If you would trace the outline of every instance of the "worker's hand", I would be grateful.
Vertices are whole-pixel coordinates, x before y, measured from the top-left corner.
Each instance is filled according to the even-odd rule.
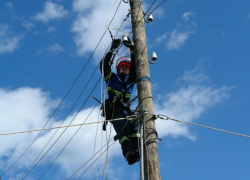
[[[132,42],[128,36],[127,35],[128,41],[127,42],[123,42],[123,43],[126,47],[130,48],[131,51],[133,51],[134,47],[134,43]]]
[[[121,39],[114,39],[111,46],[110,50],[113,52],[114,52],[116,48],[118,48],[121,42]]]

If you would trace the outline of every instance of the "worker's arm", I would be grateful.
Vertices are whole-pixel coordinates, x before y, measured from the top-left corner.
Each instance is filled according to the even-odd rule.
[[[112,55],[116,48],[118,48],[120,44],[121,40],[119,39],[114,39],[112,42],[112,44],[110,50],[106,55],[104,59],[100,62],[100,70],[102,74],[103,75],[105,80],[109,79],[109,78],[111,74],[111,67],[112,63],[111,65],[110,61],[112,57]]]
[[[106,55],[104,59],[102,61],[101,59],[100,66],[100,70],[103,76],[104,77],[105,77],[110,74],[111,70],[111,66],[110,61],[112,57],[113,52],[111,51],[109,51]]]

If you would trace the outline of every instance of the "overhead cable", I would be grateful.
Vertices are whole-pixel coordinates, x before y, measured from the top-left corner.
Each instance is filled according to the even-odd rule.
[[[76,124],[64,126],[53,127],[49,128],[39,129],[30,130],[15,132],[0,134],[0,136],[7,135],[19,134],[24,133],[39,131],[43,131],[48,130],[58,129],[71,127],[80,126],[93,124],[106,122],[104,121],[98,121],[96,122],[86,123]],[[113,121],[117,121],[126,119],[129,120],[133,120],[134,114],[133,116],[129,116],[126,118],[120,118],[108,120],[105,120],[111,122]]]
[[[67,129],[67,126],[65,130],[64,128],[64,130],[56,140],[50,147],[46,152],[39,160],[32,168],[22,179],[24,179],[37,165],[46,155],[56,143],[61,137]],[[79,113],[82,108],[86,103],[89,98],[95,89],[101,79],[100,77],[98,81],[87,98],[76,114],[69,124],[70,125],[74,120]]]
[[[237,133],[233,132],[220,129],[211,127],[198,124],[189,122],[176,119],[168,117],[169,116],[159,114],[157,115],[151,113],[145,112],[148,114],[155,116],[155,118],[158,118],[166,120],[170,120],[174,121],[188,124],[197,126],[210,129],[223,132],[236,135],[239,136],[250,138],[250,136]]]
[[[92,158],[104,148],[107,144],[106,144],[97,152],[96,152],[94,156],[93,156],[80,167],[68,180],[72,178],[78,171],[79,173],[79,169],[80,171]],[[90,167],[92,167],[93,164],[108,150],[106,148],[105,151],[102,152],[100,156],[95,159],[95,161],[93,161],[91,165],[79,176],[77,180],[83,176],[87,171]],[[114,142],[107,148],[109,148],[114,145],[115,142]],[[110,142],[113,138],[109,141]]]
[[[58,106],[49,118],[45,124],[42,129],[46,126],[51,119],[57,111],[70,92],[74,86],[85,69],[90,60],[93,56],[95,52],[99,45],[106,33],[107,29],[106,29],[103,34],[97,45],[91,55],[86,63],[75,80],[60,103],[59,104]],[[41,133],[40,131],[39,133],[34,139],[31,143],[26,149],[14,163],[5,171],[4,172],[0,177],[1,177],[7,173],[17,162],[21,159],[28,150],[34,143],[38,137]],[[109,24],[110,26],[116,14],[117,10],[116,11],[112,19]]]
[[[77,180],[81,178],[93,164],[106,152],[109,148],[115,144],[115,142],[113,142],[100,156],[85,170],[77,179]]]
[[[92,74],[88,81],[83,89],[75,102],[68,113],[65,117],[63,121],[61,122],[60,126],[62,126],[62,125],[65,121],[74,108],[77,103],[85,90],[91,80],[95,73],[98,67],[97,65],[97,67]],[[27,169],[22,175],[20,178],[21,180],[22,178],[32,166],[41,154],[43,151],[48,145],[51,141],[58,131],[60,129],[57,129],[46,144],[37,156],[30,165]]]
[[[160,6],[167,0],[163,0],[160,4],[155,7],[150,13],[151,14]]]
[[[49,171],[48,170],[51,166],[59,156],[63,150],[64,150],[67,145],[63,148],[63,149],[59,154],[56,159],[52,162],[52,164],[51,163],[45,172]],[[123,24],[127,19],[129,15],[129,13],[126,18],[124,20],[121,26],[119,27],[121,28]],[[98,64],[93,74],[94,74],[96,70],[99,66],[99,64]],[[110,23],[111,24],[112,20],[113,22],[114,17],[113,15],[113,18]],[[107,52],[109,48],[109,46],[106,51]],[[118,33],[116,33],[115,38],[117,34]],[[120,7],[116,8],[118,9]],[[117,9],[116,11],[117,13]],[[99,78],[99,80],[100,80],[100,79]],[[81,106],[81,108],[82,108],[82,107]],[[73,136],[74,136],[74,135],[73,134]],[[60,137],[59,136],[59,138],[60,138]],[[47,152],[46,151],[46,153],[47,153]],[[45,174],[45,173],[44,172],[44,174]]]

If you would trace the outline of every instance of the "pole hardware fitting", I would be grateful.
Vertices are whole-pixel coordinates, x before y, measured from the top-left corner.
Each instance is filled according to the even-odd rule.
[[[156,143],[158,142],[154,140],[160,140],[161,142],[161,139],[159,138],[153,138],[149,140],[146,142],[146,145],[148,145],[152,143]]]
[[[134,22],[141,23],[143,23],[142,19],[139,20],[139,19],[135,20],[134,21]]]
[[[142,119],[142,118],[146,111],[146,109],[144,109],[144,108],[141,104],[138,108],[137,115],[136,119]]]
[[[147,128],[146,126],[146,129],[152,129],[152,132],[148,133],[147,137],[152,134],[155,134],[157,136],[154,138],[152,138],[146,142],[146,145],[148,145],[152,143],[156,143],[158,141],[154,141],[157,140],[161,141],[162,139],[158,137],[158,133],[157,133],[156,129],[152,128]]]
[[[116,96],[115,96],[113,101],[114,103],[117,99],[122,98],[125,93],[132,87],[133,87],[134,84],[141,81],[147,81],[151,82],[151,80],[149,76],[144,76],[139,78],[138,78],[124,91],[122,91],[124,92],[120,94]]]
[[[143,11],[144,17],[144,21],[147,23],[151,23],[153,20],[153,15],[151,13],[146,17],[147,14],[144,12]]]
[[[148,61],[150,64],[154,64],[157,59],[157,55],[156,52],[152,52],[151,58],[152,60],[151,62],[149,56],[148,57]],[[153,61],[153,62],[152,63],[152,61]]]
[[[124,3],[128,3],[129,1],[130,0],[124,1],[126,0],[123,0]]]

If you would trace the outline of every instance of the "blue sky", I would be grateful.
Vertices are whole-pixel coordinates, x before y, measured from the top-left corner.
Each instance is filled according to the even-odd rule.
[[[8,1],[3,0],[0,4],[0,73],[1,77],[0,94],[0,133],[14,132],[42,128],[77,79],[72,89],[46,126],[51,127],[62,125],[83,123],[97,102],[91,98],[86,100],[100,77],[99,68],[94,74],[92,79],[75,106],[76,101],[106,50],[111,40],[108,31],[101,41],[93,56],[91,55],[100,40],[120,1],[111,0],[107,1],[98,0],[86,2],[82,0],[65,1],[61,0],[42,1]],[[250,2],[246,0],[212,1],[175,0],[168,0],[153,12],[154,21],[146,26],[147,45],[149,56],[153,52],[157,53],[158,58],[155,64],[150,66],[152,89],[154,100],[154,112],[182,120],[248,135],[250,127],[248,120],[249,114],[250,87],[248,82],[250,74],[249,70],[250,24]],[[157,119],[156,126],[161,140],[158,144],[162,179],[181,180],[179,179],[206,180],[214,179],[243,180],[250,179],[249,138],[242,137],[199,127]],[[43,177],[43,179],[67,179],[72,175],[93,155],[94,147],[96,152],[106,143],[106,133],[101,131],[101,127],[95,124],[82,127],[62,153]],[[2,179],[20,179],[56,131],[52,130],[43,132],[24,155],[8,172],[4,173],[28,147],[38,133],[29,133],[1,136],[0,161],[0,174],[4,174]],[[40,161],[37,165],[25,178],[31,180],[40,178],[79,127],[68,128],[48,152],[49,147],[53,144],[63,131],[59,130],[39,157]],[[139,178],[139,164],[128,166],[121,154],[120,146],[117,141],[109,150],[108,157],[108,179],[121,180],[129,179],[134,180]],[[92,168],[83,175],[81,179],[102,179],[106,172],[104,168],[106,160],[104,155]],[[114,35],[128,13],[129,5],[122,2],[110,27]],[[86,122],[95,122],[101,120],[98,106],[91,114]],[[101,81],[92,94],[99,99],[103,93],[105,85]],[[131,32],[130,18],[123,24],[122,31]],[[142,9],[146,12],[154,0],[144,0]],[[77,179],[90,164],[86,164],[72,179]],[[123,48],[119,51],[119,56],[123,55],[127,49]],[[91,58],[84,71],[80,74],[90,57]],[[152,9],[163,1],[156,1]],[[119,32],[117,37],[121,38],[124,33]],[[134,96],[138,93],[134,90]],[[135,101],[133,108],[137,105]],[[85,101],[85,105],[80,109]]]

